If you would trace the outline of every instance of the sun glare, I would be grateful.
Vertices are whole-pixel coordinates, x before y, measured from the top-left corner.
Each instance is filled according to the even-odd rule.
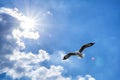
[[[22,19],[21,26],[23,29],[29,29],[27,30],[32,29],[35,27],[36,23],[34,19],[33,18],[25,17],[25,15]]]

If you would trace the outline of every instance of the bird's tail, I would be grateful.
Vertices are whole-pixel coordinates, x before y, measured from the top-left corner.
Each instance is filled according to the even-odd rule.
[[[84,57],[84,54],[80,53],[77,54],[77,55],[82,58]]]

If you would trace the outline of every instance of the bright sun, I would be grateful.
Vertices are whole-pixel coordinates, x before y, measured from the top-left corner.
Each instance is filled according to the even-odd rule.
[[[33,18],[29,18],[29,17],[24,16],[23,15],[22,20],[21,24],[20,24],[23,29],[29,29],[27,30],[32,29],[36,26],[36,23],[34,19]]]

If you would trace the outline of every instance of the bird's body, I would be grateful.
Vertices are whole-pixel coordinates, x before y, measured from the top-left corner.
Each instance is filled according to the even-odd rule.
[[[67,54],[63,57],[63,60],[65,60],[69,58],[71,56],[77,55],[82,58],[83,58],[83,54],[81,52],[86,48],[90,47],[96,43],[89,43],[84,45],[80,48],[80,50],[75,52],[71,52]]]

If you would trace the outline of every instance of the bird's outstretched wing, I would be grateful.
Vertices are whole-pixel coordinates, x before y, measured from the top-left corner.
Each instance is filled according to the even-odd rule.
[[[86,48],[90,47],[95,44],[95,42],[91,43],[93,42],[86,44],[81,47],[79,51],[80,53]]]
[[[67,59],[71,56],[76,55],[76,53],[71,52],[67,54],[63,57],[63,60]]]

